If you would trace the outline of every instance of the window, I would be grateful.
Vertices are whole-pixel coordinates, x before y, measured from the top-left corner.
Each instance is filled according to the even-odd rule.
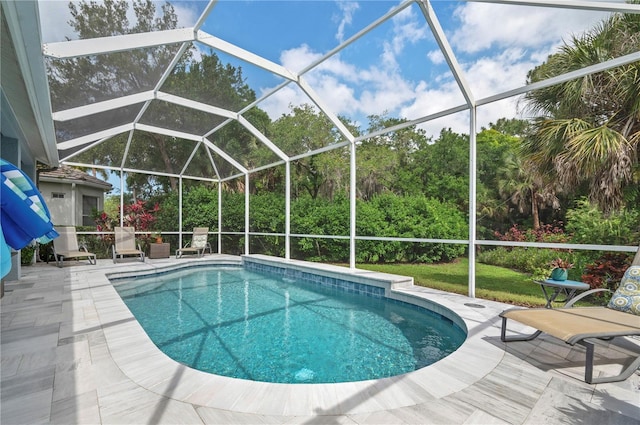
[[[96,225],[92,215],[94,210],[97,210],[98,206],[98,198],[90,196],[83,196],[82,201],[82,226],[89,226]]]
[[[52,193],[52,199],[64,199],[65,197],[65,193],[53,192]]]

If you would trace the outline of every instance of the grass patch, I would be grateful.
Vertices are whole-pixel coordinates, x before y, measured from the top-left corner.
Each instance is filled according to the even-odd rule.
[[[547,303],[539,285],[532,281],[530,275],[505,268],[483,264],[476,264],[476,297],[516,305],[532,307],[542,307]],[[464,295],[468,295],[468,259],[460,258],[454,262],[441,264],[358,264],[357,267],[361,269],[414,277],[414,284],[431,288]],[[559,306],[562,303],[553,303]]]

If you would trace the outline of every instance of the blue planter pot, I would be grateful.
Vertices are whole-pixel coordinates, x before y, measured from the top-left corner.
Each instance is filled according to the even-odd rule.
[[[560,268],[556,268],[552,270],[551,274],[551,278],[552,280],[563,281],[567,280],[568,275],[568,271],[565,269]]]

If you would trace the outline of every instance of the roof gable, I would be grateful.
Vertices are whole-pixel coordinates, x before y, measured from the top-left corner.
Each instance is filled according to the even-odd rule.
[[[111,184],[78,169],[73,168],[69,166],[63,165],[64,166],[49,170],[40,172],[40,179],[44,181],[49,181],[49,182],[58,180],[62,181],[66,181],[95,186],[99,186],[108,191],[113,188]]]

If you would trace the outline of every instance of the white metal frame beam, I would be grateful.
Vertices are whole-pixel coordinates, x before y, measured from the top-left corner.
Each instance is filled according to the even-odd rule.
[[[257,138],[266,146],[271,150],[281,159],[287,161],[289,158],[285,153],[272,142],[262,133],[257,129],[245,118],[241,114],[238,117],[238,122],[242,125]]]
[[[73,148],[94,142],[100,139],[105,139],[134,129],[133,123],[129,123],[124,125],[119,126],[109,129],[93,133],[63,142],[57,144],[59,150],[64,150]]]
[[[221,108],[160,91],[156,92],[151,90],[143,92],[86,105],[56,112],[52,114],[54,121],[63,122],[103,112],[154,100],[160,100],[192,109],[220,116],[227,118],[236,119],[238,114],[229,110]]]
[[[136,173],[148,175],[155,175],[167,177],[173,177],[177,178],[181,177],[181,175],[180,174],[163,172],[154,170],[143,170],[126,167],[112,166],[94,165],[93,168],[117,172],[122,171],[130,173]],[[217,184],[220,180],[218,179],[202,177],[182,176],[185,179],[212,182]],[[65,161],[66,165],[82,167],[86,167],[87,163],[69,161]]]
[[[134,129],[152,133],[159,134],[167,136],[172,137],[198,142],[202,140],[202,136],[200,136],[185,132],[168,129],[151,125],[138,123],[134,125]]]
[[[174,104],[183,106],[192,109],[223,117],[233,119],[237,119],[238,114],[229,110],[185,98],[167,93],[162,92],[158,92],[155,99],[165,101]]]
[[[304,78],[305,77],[300,77],[298,83],[298,84],[301,89],[316,105],[328,118],[333,124],[340,132],[349,142],[354,142],[355,138],[353,135],[337,116],[331,111],[321,98],[315,92],[309,85]]]
[[[458,62],[445,34],[433,9],[430,0],[420,0],[418,4],[426,20],[455,79],[469,107],[473,107],[475,104],[471,88],[465,78],[464,73]]]
[[[589,66],[554,77],[500,93],[481,99],[476,102],[478,106],[490,103],[512,97],[532,91],[548,87],[599,72],[640,61],[640,51]]]
[[[245,174],[249,172],[247,169],[224,151],[218,147],[213,143],[206,137],[202,139],[206,146],[220,156],[232,165],[242,173]]]
[[[297,75],[284,67],[255,54],[238,47],[232,44],[207,33],[203,31],[198,31],[196,39],[199,42],[213,48],[221,51],[242,60],[289,80],[293,81],[297,80]]]
[[[392,9],[384,15],[377,19],[373,22],[327,53],[320,58],[310,64],[301,71],[299,73],[300,76],[305,74],[330,58],[351,44],[376,28],[380,25],[392,18],[414,3],[415,0],[404,0],[402,3]]]
[[[112,53],[121,52],[136,49],[154,47],[169,44],[174,44],[195,41],[194,28],[179,29],[113,36],[87,39],[74,40],[44,44],[42,50],[44,55],[50,57],[60,59],[70,59],[79,57]]]
[[[76,107],[51,113],[54,121],[63,122],[107,111],[145,102],[154,99],[154,91],[146,91],[135,94],[124,96],[117,98]]]
[[[622,3],[607,1],[592,1],[570,0],[529,0],[525,1],[517,0],[465,0],[469,2],[474,2],[500,4],[523,6],[558,8],[581,10],[603,11],[607,11],[623,13],[640,13],[640,5],[634,5],[626,3]]]

